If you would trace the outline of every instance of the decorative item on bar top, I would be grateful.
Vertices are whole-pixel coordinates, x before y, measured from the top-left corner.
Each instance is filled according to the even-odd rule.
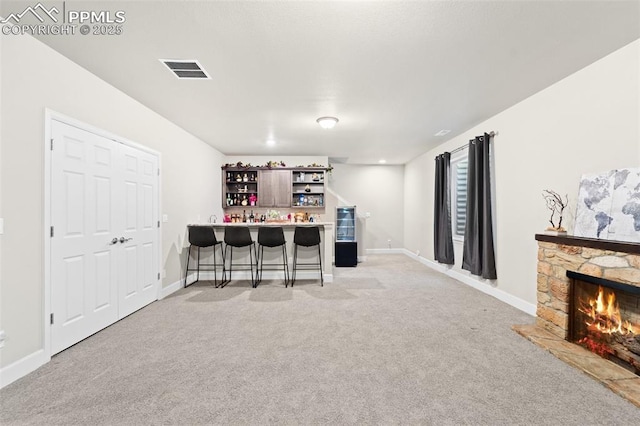
[[[276,210],[267,210],[265,216],[265,221],[268,222],[282,223],[291,221],[290,220],[290,218]]]
[[[551,226],[545,229],[544,233],[550,235],[567,235],[566,229],[562,227],[563,213],[568,204],[568,195],[566,195],[564,200],[558,193],[552,190],[543,190],[542,195],[545,200],[547,208],[552,212],[549,221]],[[554,220],[556,213],[558,216],[558,224],[556,225]]]

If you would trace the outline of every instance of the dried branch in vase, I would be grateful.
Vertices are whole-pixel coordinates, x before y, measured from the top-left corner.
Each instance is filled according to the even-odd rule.
[[[549,230],[563,232],[566,230],[562,227],[563,215],[563,210],[567,207],[568,203],[568,195],[565,195],[564,199],[556,192],[552,190],[543,190],[542,195],[545,200],[547,208],[551,211],[551,215],[549,221],[552,226],[546,229]],[[558,222],[556,226],[555,219],[556,214],[558,217]]]

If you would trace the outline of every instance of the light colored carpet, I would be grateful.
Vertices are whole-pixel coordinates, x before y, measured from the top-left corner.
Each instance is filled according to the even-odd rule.
[[[265,282],[254,290],[245,283],[233,283],[220,290],[205,284],[194,285],[151,305],[54,357],[50,363],[0,391],[0,424],[22,424],[420,424],[553,425],[638,424],[640,410],[595,381],[514,333],[510,328],[513,324],[532,323],[534,318],[401,255],[375,255],[356,268],[336,268],[336,281],[320,287],[318,282],[305,281],[285,290],[281,282]]]

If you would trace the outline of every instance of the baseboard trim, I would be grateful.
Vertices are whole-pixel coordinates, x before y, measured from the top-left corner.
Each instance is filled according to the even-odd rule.
[[[447,265],[443,265],[415,254],[406,249],[403,249],[404,254],[435,270],[451,277],[473,288],[493,297],[518,309],[532,316],[536,317],[536,306],[491,285],[489,280],[479,279],[454,269]]]
[[[160,294],[158,300],[164,299],[165,298],[184,287],[184,281],[183,279],[179,279],[179,280],[171,284],[166,287],[161,288]]]
[[[44,350],[40,349],[5,367],[0,370],[0,389],[29,374],[50,361],[50,357],[46,356]]]

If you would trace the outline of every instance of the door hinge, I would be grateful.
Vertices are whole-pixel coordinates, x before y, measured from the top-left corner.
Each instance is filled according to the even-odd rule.
[[[52,312],[50,315],[50,324],[53,325],[54,323],[54,315]]]
[[[54,237],[54,226],[51,226],[50,229],[50,237]]]
[[[160,278],[160,273],[158,273],[157,275],[158,281]]]
[[[158,167],[157,171],[157,175],[160,176],[160,170]]]
[[[157,222],[157,227],[160,228],[160,221]]]
[[[54,139],[52,139],[54,138],[50,139],[50,150],[53,151]]]

